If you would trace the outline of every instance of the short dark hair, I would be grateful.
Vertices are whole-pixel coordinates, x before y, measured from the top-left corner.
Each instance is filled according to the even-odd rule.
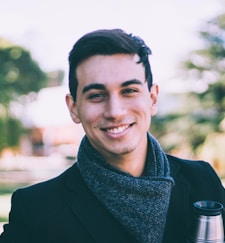
[[[148,57],[151,53],[150,49],[141,38],[127,33],[120,29],[104,29],[100,30],[97,30],[86,34],[77,41],[74,45],[69,55],[69,86],[70,92],[75,102],[76,101],[76,97],[78,82],[76,75],[76,69],[79,64],[83,61],[92,56],[97,55],[110,55],[123,53],[124,54],[137,54],[140,58],[139,63],[143,63],[145,70],[145,77],[148,83],[149,91],[152,85],[152,76],[151,67],[149,62]]]

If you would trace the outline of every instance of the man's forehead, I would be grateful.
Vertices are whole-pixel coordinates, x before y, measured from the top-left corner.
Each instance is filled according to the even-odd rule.
[[[117,53],[113,54],[108,54],[106,55],[102,54],[98,54],[92,55],[86,58],[80,62],[77,66],[77,69],[85,63],[92,62],[98,62],[99,60],[110,59],[116,57],[121,57],[121,59],[117,58],[117,62],[118,62],[124,58],[134,61],[134,63],[135,63],[139,64],[140,58],[138,54],[134,53]]]
[[[109,55],[105,56],[101,55],[96,55],[88,59],[78,66],[76,72],[76,76],[78,81],[81,85],[83,90],[83,87],[93,83],[100,84],[104,84],[105,86],[109,85],[109,86],[113,83],[118,86],[131,80],[133,81],[136,80],[144,81],[145,75],[144,67],[142,63],[138,63],[139,57],[137,56],[125,54],[117,55]]]

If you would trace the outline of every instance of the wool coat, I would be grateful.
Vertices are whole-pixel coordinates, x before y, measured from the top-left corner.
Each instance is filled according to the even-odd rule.
[[[12,200],[12,205],[9,220],[9,224],[4,225],[4,231],[0,237],[0,243],[129,243],[136,242],[105,208],[97,199],[88,188],[80,174],[76,162],[74,165],[56,178],[26,188],[20,189],[13,193]],[[195,201],[204,200],[212,200],[220,202],[225,206],[225,191],[218,176],[208,163],[201,161],[196,161],[184,160],[167,154],[171,170],[171,174],[174,179],[175,183],[171,193],[170,202],[165,229],[163,243],[185,243],[190,231],[191,221],[193,213],[192,206]]]

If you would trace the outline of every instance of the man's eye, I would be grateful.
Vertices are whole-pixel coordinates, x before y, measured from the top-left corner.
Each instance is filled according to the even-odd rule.
[[[123,89],[123,94],[131,94],[136,93],[139,91],[136,89],[132,88],[128,88],[124,90]]]
[[[88,99],[91,100],[96,101],[94,100],[99,101],[105,98],[107,96],[105,94],[101,93],[93,93],[89,95],[88,94]]]

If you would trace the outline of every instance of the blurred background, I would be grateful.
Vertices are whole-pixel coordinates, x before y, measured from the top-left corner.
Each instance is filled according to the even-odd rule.
[[[186,158],[193,159],[201,159],[209,161],[223,180],[225,176],[225,17],[225,0],[156,0],[141,0],[137,1],[123,0],[26,0],[8,1],[0,0],[0,137],[0,233],[2,230],[1,225],[8,220],[11,194],[16,188],[26,186],[56,176],[74,163],[80,141],[84,133],[81,126],[73,124],[66,109],[65,101],[65,95],[68,91],[68,65],[67,58],[72,46],[81,35],[93,30],[103,28],[121,28],[128,32],[142,37],[151,48],[153,55],[149,58],[152,65],[154,81],[160,85],[160,98],[158,115],[154,117],[150,131],[160,142],[166,152]]]

